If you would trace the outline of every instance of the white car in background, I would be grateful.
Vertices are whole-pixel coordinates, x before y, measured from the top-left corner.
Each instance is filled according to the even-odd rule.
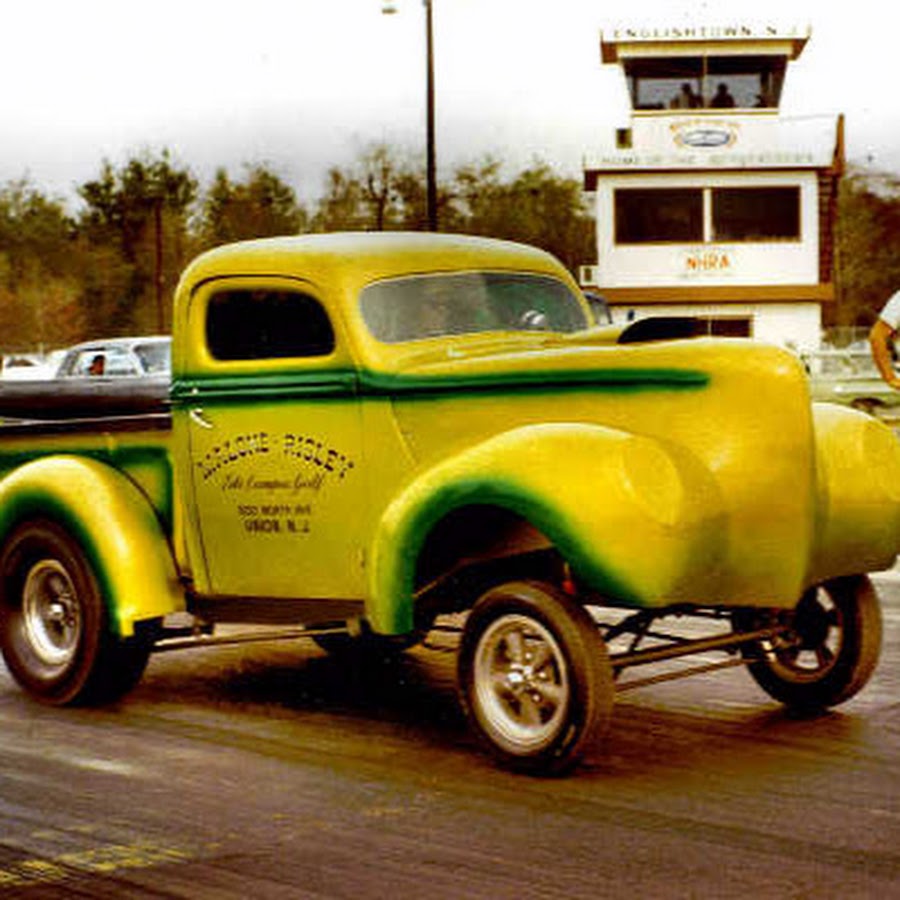
[[[24,354],[9,354],[2,359],[2,369],[0,369],[0,379],[7,381],[34,381],[51,379],[55,377],[65,352],[64,350],[58,350],[45,354],[30,353]]]
[[[163,377],[169,375],[171,368],[171,339],[167,336],[148,336],[116,338],[84,342],[69,348],[65,353],[56,373],[56,378],[100,376],[113,378],[150,376]]]
[[[811,390],[813,400],[831,402],[849,406],[883,418],[895,419],[900,417],[900,393],[885,383],[880,376],[867,343],[857,342],[846,347],[823,349],[800,354],[809,373]]]

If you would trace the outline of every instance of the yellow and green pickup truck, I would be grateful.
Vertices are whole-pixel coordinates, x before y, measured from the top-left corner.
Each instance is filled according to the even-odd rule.
[[[438,620],[459,623],[459,696],[475,732],[491,752],[512,769],[562,771],[599,740],[625,669],[703,653],[725,654],[721,664],[743,663],[768,694],[787,705],[815,709],[840,703],[862,688],[875,667],[880,647],[880,606],[866,573],[891,567],[900,548],[900,452],[893,432],[861,412],[811,403],[806,373],[792,354],[750,341],[715,339],[652,340],[593,323],[584,298],[562,265],[542,251],[512,243],[451,235],[345,234],[254,240],[209,251],[188,266],[175,295],[171,382],[160,397],[147,387],[102,400],[70,402],[60,387],[46,406],[0,394],[0,413],[14,416],[0,430],[0,641],[8,669],[29,694],[53,705],[108,701],[135,686],[154,648],[209,640],[217,623],[276,623],[310,636],[326,650],[407,648],[423,638]],[[696,626],[686,638],[667,623],[687,620]]]

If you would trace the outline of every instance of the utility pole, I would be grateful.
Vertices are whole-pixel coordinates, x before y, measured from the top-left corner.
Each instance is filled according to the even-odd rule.
[[[435,114],[434,40],[433,35],[433,0],[423,0],[425,11],[426,41],[426,205],[427,227],[429,231],[438,231],[437,212]],[[397,10],[394,0],[382,0],[382,13],[386,15],[396,14]]]
[[[155,269],[154,274],[157,323],[157,334],[165,333],[165,321],[163,297],[163,248],[162,211],[163,199],[161,195],[154,198],[155,251]]]
[[[428,230],[437,232],[437,198],[436,175],[434,73],[433,10],[432,0],[423,0],[426,10],[426,67],[427,71],[426,86],[426,181]]]

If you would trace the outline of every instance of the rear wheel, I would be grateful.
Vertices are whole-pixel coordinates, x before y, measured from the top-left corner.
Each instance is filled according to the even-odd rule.
[[[478,737],[501,763],[516,770],[537,773],[557,773],[571,767],[608,726],[614,697],[612,672],[605,646],[593,621],[584,609],[550,585],[534,582],[514,582],[495,587],[480,598],[466,621],[458,661],[461,702]]]
[[[788,627],[784,633],[743,648],[745,655],[753,660],[748,667],[755,680],[770,696],[791,707],[811,710],[827,708],[849,699],[865,686],[875,669],[881,648],[881,614],[877,595],[868,577],[860,575],[835,579],[807,591],[793,611],[742,611],[735,614],[735,630],[747,630],[785,622]]]
[[[79,544],[63,529],[50,521],[33,521],[19,526],[7,541],[0,556],[0,649],[12,675],[26,691],[40,700],[57,705],[107,702],[120,696],[137,683],[147,663],[151,643],[140,636],[122,640],[112,632],[107,611],[92,568]]]

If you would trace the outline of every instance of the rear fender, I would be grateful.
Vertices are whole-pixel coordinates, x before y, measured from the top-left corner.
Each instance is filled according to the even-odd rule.
[[[51,519],[67,530],[81,545],[97,576],[114,628],[121,637],[132,636],[136,622],[158,618],[184,609],[185,604],[169,542],[151,503],[135,484],[123,474],[107,464],[84,457],[52,456],[33,461],[19,467],[0,481],[0,540],[5,541],[18,524],[31,519]]]
[[[656,440],[604,427],[577,423],[554,423],[521,427],[492,438],[442,462],[415,478],[384,512],[371,549],[369,618],[374,630],[394,635],[412,629],[414,582],[418,557],[432,529],[453,511],[476,504],[500,507],[527,521],[554,545],[586,586],[623,605],[654,606],[703,593],[705,583],[714,578],[726,545],[723,506],[714,478],[691,454]]]

